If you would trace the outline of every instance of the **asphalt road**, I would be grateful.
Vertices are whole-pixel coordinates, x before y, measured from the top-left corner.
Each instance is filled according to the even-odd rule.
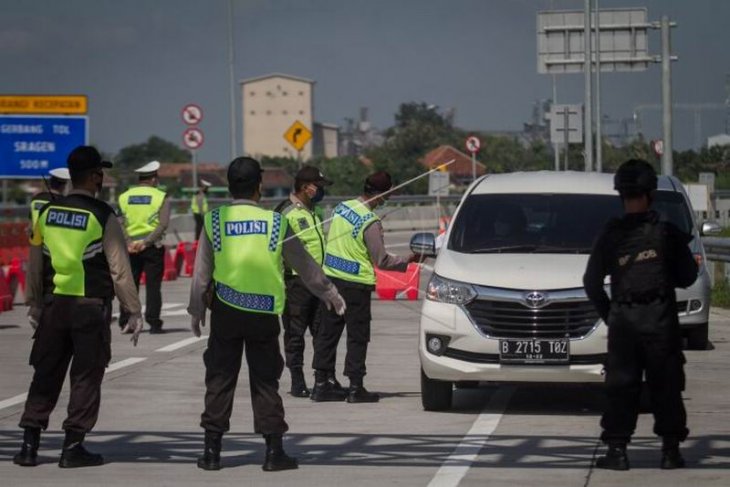
[[[247,374],[242,370],[230,431],[224,438],[223,470],[205,473],[194,465],[202,447],[202,431],[198,425],[204,393],[202,354],[206,341],[190,339],[186,307],[189,279],[183,278],[163,285],[166,335],[142,335],[136,348],[122,335],[114,335],[112,364],[105,377],[100,419],[87,442],[90,449],[104,454],[107,464],[97,468],[62,470],[56,466],[63,435],[61,428],[67,400],[66,387],[41,443],[41,466],[23,469],[10,463],[23,435],[17,425],[32,371],[27,364],[31,334],[22,305],[0,315],[0,486],[125,485],[295,485],[299,486],[362,485],[452,486],[457,485],[564,486],[641,485],[645,487],[673,485],[728,485],[730,461],[730,420],[727,364],[730,358],[730,313],[715,311],[711,316],[711,350],[687,353],[688,388],[685,397],[692,433],[684,448],[688,469],[670,472],[658,470],[660,442],[651,434],[652,418],[643,414],[630,452],[631,472],[609,472],[592,469],[592,460],[597,451],[602,393],[596,388],[482,385],[479,389],[457,390],[453,411],[431,414],[421,410],[417,345],[419,302],[379,301],[374,305],[372,342],[369,350],[367,386],[383,395],[379,404],[316,403],[288,396],[289,378],[286,371],[281,383],[290,430],[285,439],[288,452],[300,458],[299,471],[262,473],[263,439],[253,434]],[[407,235],[388,235],[392,251],[406,253]],[[338,355],[338,374],[344,358],[344,347]]]

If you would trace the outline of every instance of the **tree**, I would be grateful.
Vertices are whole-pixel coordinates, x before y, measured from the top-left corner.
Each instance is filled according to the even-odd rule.
[[[177,163],[191,161],[191,154],[188,150],[182,149],[173,143],[156,136],[151,136],[146,142],[130,145],[125,147],[120,150],[115,159],[116,165],[122,170],[130,169],[144,164],[153,160]]]

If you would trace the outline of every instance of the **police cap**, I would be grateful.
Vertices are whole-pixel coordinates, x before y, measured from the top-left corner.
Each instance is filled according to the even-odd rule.
[[[638,159],[632,159],[622,164],[617,171],[614,177],[614,188],[621,194],[627,193],[630,194],[643,194],[650,193],[657,189],[657,176],[656,172],[651,164],[644,160]]]
[[[112,163],[107,161],[103,161],[101,156],[97,149],[92,146],[79,146],[72,150],[67,159],[67,165],[70,172],[75,172],[97,168],[112,168]]]
[[[364,190],[366,194],[377,194],[389,191],[393,187],[391,175],[385,171],[379,171],[372,174],[365,180]]]

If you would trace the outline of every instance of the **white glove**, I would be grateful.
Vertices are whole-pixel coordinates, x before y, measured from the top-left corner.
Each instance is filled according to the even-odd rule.
[[[329,311],[335,310],[333,311],[339,316],[344,316],[346,309],[346,305],[345,301],[339,293],[335,293],[335,295],[325,300],[325,305]]]
[[[201,327],[205,327],[205,317],[204,315],[201,317],[191,316],[191,322],[190,326],[191,330],[195,337],[201,337]]]
[[[31,326],[33,330],[36,330],[39,324],[41,318],[42,312],[42,308],[30,307],[28,311],[28,319]]]
[[[122,331],[122,334],[132,333],[131,341],[132,341],[135,347],[137,344],[139,335],[142,330],[143,326],[143,320],[141,314],[137,314],[129,317],[129,319],[126,325]]]

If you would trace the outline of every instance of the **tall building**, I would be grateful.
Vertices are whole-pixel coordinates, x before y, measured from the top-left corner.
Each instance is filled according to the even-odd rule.
[[[284,139],[284,134],[294,122],[299,121],[313,132],[313,95],[314,81],[296,76],[277,73],[243,80],[239,83],[242,91],[242,109],[243,153],[254,157],[269,156],[298,157],[297,151]],[[312,140],[301,151],[302,160],[309,160],[312,155]]]

